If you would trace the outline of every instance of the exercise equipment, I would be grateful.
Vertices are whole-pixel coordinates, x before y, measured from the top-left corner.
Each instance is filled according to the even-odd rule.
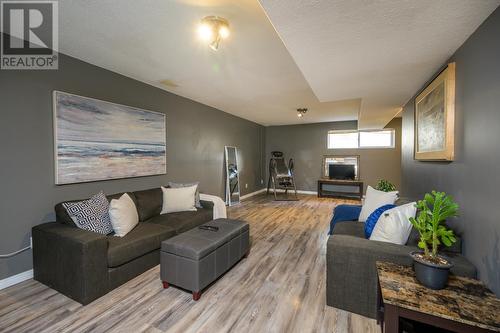
[[[274,197],[276,201],[296,201],[300,199],[298,199],[296,187],[294,177],[294,163],[292,158],[290,158],[287,165],[285,161],[283,152],[277,151],[271,152],[271,157],[269,165],[269,176],[267,188],[267,194],[269,194],[272,185]],[[278,198],[277,194],[277,190],[284,190],[284,198]],[[294,194],[290,199],[288,191],[293,190]]]

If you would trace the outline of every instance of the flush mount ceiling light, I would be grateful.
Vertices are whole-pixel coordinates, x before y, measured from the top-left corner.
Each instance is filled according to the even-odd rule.
[[[307,108],[298,108],[297,111],[297,115],[300,119],[301,118],[305,115],[308,110]]]
[[[198,28],[198,34],[201,40],[208,42],[209,47],[216,51],[219,47],[221,40],[225,39],[229,36],[230,32],[229,28],[229,24],[227,20],[221,17],[215,16],[207,16],[201,20],[200,24]]]

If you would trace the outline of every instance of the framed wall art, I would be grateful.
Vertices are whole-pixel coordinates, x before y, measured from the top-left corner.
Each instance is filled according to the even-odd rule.
[[[55,168],[55,184],[67,184],[124,178],[166,174],[166,114],[145,110],[67,93],[54,91],[53,96],[53,104]]]
[[[454,136],[455,102],[455,63],[451,63],[415,98],[415,143],[414,158],[417,160],[453,161],[454,157]]]

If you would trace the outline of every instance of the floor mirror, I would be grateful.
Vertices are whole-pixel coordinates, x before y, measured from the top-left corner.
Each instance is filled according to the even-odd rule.
[[[239,171],[237,161],[237,148],[230,146],[225,146],[225,154],[226,188],[226,203],[230,206],[240,203],[240,192],[239,175]]]

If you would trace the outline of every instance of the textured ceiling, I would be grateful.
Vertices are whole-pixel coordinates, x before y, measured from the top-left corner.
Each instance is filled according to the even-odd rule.
[[[412,96],[476,29],[499,4],[498,0],[321,0],[313,1],[291,0],[259,0],[281,38],[317,97],[323,102],[340,99],[362,98],[359,128],[375,128],[384,126]]]
[[[97,1],[65,0],[60,2],[60,48],[61,52],[211,106],[264,125],[290,124],[357,119],[361,100],[356,98],[351,100],[339,99],[320,103],[275,31],[257,0],[172,1],[158,0],[141,1],[133,0],[103,0]],[[197,23],[206,15],[219,15],[229,20],[232,33],[229,39],[223,42],[216,53],[196,38]],[[309,107],[309,112],[304,118],[298,119],[295,109],[300,107]]]
[[[60,0],[60,51],[69,55],[264,125],[278,125],[360,119],[360,128],[383,127],[404,104],[497,6],[500,0],[319,0],[311,1],[289,0],[262,0],[262,7],[257,0],[170,0],[98,0]],[[196,27],[200,19],[208,15],[218,15],[229,19],[232,34],[228,40],[223,42],[218,52],[214,52],[196,38]],[[306,117],[297,118],[295,109],[299,107],[309,107]]]

